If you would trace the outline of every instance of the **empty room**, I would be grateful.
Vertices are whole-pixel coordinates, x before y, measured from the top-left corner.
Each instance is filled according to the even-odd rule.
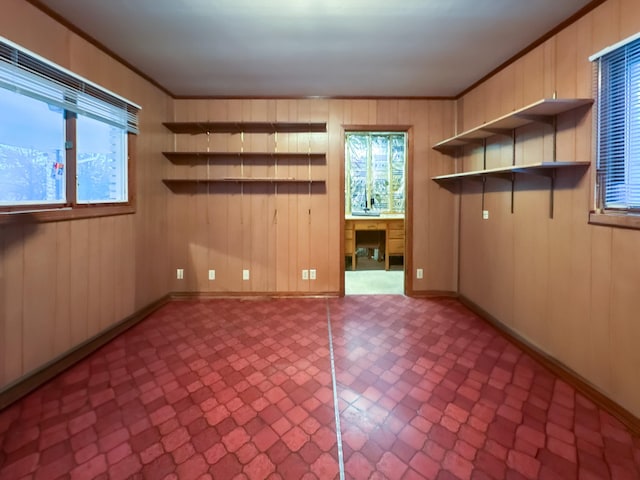
[[[272,0],[3,0],[0,17],[0,480],[159,479],[286,479],[587,480],[640,479],[640,3],[636,0],[403,0]]]

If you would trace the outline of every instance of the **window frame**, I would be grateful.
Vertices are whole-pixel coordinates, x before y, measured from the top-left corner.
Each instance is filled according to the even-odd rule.
[[[71,90],[81,92],[85,97],[120,108],[127,119],[126,126],[121,126],[126,135],[126,176],[127,200],[120,202],[77,202],[77,151],[76,126],[77,112],[64,108],[65,136],[65,159],[66,201],[62,203],[27,204],[5,205],[0,206],[0,225],[18,223],[47,222],[129,214],[136,213],[136,138],[138,122],[137,115],[141,107],[28,50],[0,36],[0,46],[20,57],[21,61],[28,65],[29,69],[43,78],[43,82],[53,82]],[[0,58],[0,62],[8,63],[6,59]],[[31,95],[22,93],[26,98]],[[46,99],[39,99],[46,103]]]
[[[594,176],[594,208],[589,214],[589,224],[634,229],[640,229],[640,207],[629,207],[623,208],[605,207],[605,200],[607,184],[607,171],[598,168]],[[607,87],[602,85],[601,64],[603,58],[609,54],[618,52],[631,44],[640,42],[640,32],[624,40],[606,48],[589,58],[594,67],[594,89],[597,109],[594,118],[594,147],[596,159],[596,165],[600,168],[601,152],[602,123],[601,116],[601,103],[604,92]],[[640,55],[636,55],[631,59],[625,59],[624,73],[627,74],[631,65],[640,66]],[[625,131],[629,128],[629,119],[626,112],[623,123]],[[629,104],[625,85],[624,104],[622,108],[627,109]],[[640,157],[634,163],[640,168]],[[640,127],[638,131],[634,133],[640,136]],[[638,48],[636,44],[633,48]],[[625,132],[625,141],[627,137]],[[619,77],[615,78],[620,81]]]
[[[404,208],[401,213],[390,208],[384,211],[378,211],[382,215],[405,215],[407,210],[407,201],[408,194],[407,185],[409,136],[407,131],[403,130],[385,130],[357,129],[345,131],[343,149],[344,147],[345,169],[345,190],[344,194],[345,204],[345,210],[349,216],[352,212],[351,198],[346,198],[350,191],[350,185],[348,185],[350,177],[351,164],[348,152],[348,138],[355,135],[366,136],[370,138],[373,136],[385,136],[389,137],[396,136],[402,136],[404,140],[404,162],[403,185]],[[367,175],[367,183],[374,183],[371,177],[372,159],[370,154],[368,158]],[[390,187],[392,182],[389,181],[387,192],[390,207],[393,207],[393,196]],[[367,209],[371,209],[370,198],[366,198]],[[391,171],[391,163],[389,163],[389,168]]]

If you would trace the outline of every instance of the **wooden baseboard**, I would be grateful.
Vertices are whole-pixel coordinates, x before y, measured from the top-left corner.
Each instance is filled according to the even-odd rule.
[[[153,312],[172,300],[180,300],[218,298],[246,298],[250,299],[267,298],[322,298],[339,296],[338,292],[307,293],[295,292],[287,293],[261,292],[174,292],[163,297],[141,309],[125,319],[15,382],[0,390],[0,411],[56,376],[141,321]],[[574,371],[530,343],[513,330],[466,297],[447,291],[414,291],[406,294],[411,297],[420,298],[447,297],[458,298],[460,302],[483,319],[509,340],[552,372],[620,421],[634,434],[640,435],[640,419],[605,395]]]
[[[166,295],[143,308],[104,331],[89,339],[34,371],[8,385],[0,391],[0,411],[45,383],[86,357],[125,331],[137,324],[153,312],[170,301],[170,296]]]
[[[514,344],[564,381],[572,386],[583,395],[608,412],[620,421],[635,435],[640,435],[640,419],[600,391],[583,377],[556,359],[532,344],[510,328],[479,306],[461,294],[458,299],[462,304],[478,315]]]
[[[458,298],[458,294],[456,292],[452,291],[425,290],[418,291],[414,290],[411,291],[407,291],[406,295],[413,298],[443,298],[441,297],[450,298]]]
[[[189,300],[204,299],[227,298],[245,298],[249,299],[266,298],[327,298],[340,297],[340,293],[336,291],[320,292],[190,292],[174,292],[170,294],[171,300]],[[407,291],[406,295],[413,298],[458,298],[458,293],[450,291],[424,290],[422,291]]]
[[[170,300],[185,300],[208,299],[233,298],[245,298],[249,299],[270,298],[319,298],[338,297],[340,292],[174,292],[170,294]]]

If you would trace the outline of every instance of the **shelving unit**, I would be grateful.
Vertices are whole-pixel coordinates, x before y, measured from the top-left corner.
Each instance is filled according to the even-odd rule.
[[[505,177],[510,178],[511,174],[519,173],[546,176],[551,175],[553,170],[561,168],[586,167],[590,165],[590,162],[563,162],[558,161],[554,162],[543,162],[531,164],[519,165],[489,169],[464,172],[437,176],[432,178],[436,182],[447,182],[458,181],[464,178],[501,177]]]
[[[281,161],[302,163],[313,162],[320,162],[325,161],[326,157],[325,153],[297,153],[283,152],[279,153],[247,152],[163,152],[164,156],[173,163],[178,164],[188,164],[211,161],[218,162],[226,160],[245,160],[252,161],[263,160],[272,162]]]
[[[460,147],[471,144],[482,144],[485,139],[498,135],[512,136],[516,129],[532,123],[539,123],[554,124],[558,115],[580,107],[593,104],[593,99],[542,99],[530,105],[449,138],[434,145],[434,149],[447,153]]]
[[[172,132],[178,134],[191,134],[224,133],[236,134],[245,133],[265,133],[270,134],[278,132],[283,133],[321,133],[326,132],[326,123],[310,123],[272,122],[166,122],[162,124]]]
[[[218,177],[214,176],[203,178],[166,178],[162,181],[170,187],[204,184],[212,185],[230,183],[245,184],[268,184],[276,186],[276,193],[278,184],[308,184],[310,189],[312,184],[324,183],[325,179],[311,178],[311,165],[326,162],[326,153],[309,152],[277,152],[277,133],[326,133],[326,123],[259,122],[167,122],[162,124],[175,134],[188,134],[192,135],[205,134],[242,134],[244,139],[244,134],[276,134],[276,151],[268,152],[245,152],[244,148],[236,152],[204,151],[185,151],[163,152],[164,156],[171,162],[177,165],[219,164],[228,163],[242,166],[240,176]],[[291,165],[308,165],[309,169],[307,178],[291,177],[279,177],[277,173],[278,164]],[[276,167],[274,176],[245,176],[242,171],[246,162],[253,164],[268,164]]]
[[[552,99],[543,99],[525,107],[444,140],[435,144],[432,148],[450,156],[456,157],[461,148],[470,145],[478,145],[483,147],[483,169],[479,170],[460,172],[432,177],[433,181],[443,185],[457,185],[462,179],[482,179],[482,207],[484,211],[484,199],[486,179],[490,177],[503,178],[511,182],[511,214],[514,210],[514,202],[516,174],[532,174],[546,177],[550,179],[550,218],[553,218],[555,180],[558,169],[575,168],[587,169],[591,162],[571,161],[557,161],[556,154],[557,128],[557,115],[582,107],[591,106],[593,99]],[[517,165],[515,155],[516,149],[517,129],[533,123],[541,123],[553,126],[553,151],[551,161],[529,164]],[[512,165],[507,167],[487,168],[486,161],[486,151],[487,139],[495,136],[506,136],[512,138],[513,152]]]
[[[271,183],[275,184],[279,183],[284,184],[304,184],[323,183],[326,181],[322,179],[304,179],[289,177],[284,178],[262,177],[225,177],[221,178],[201,179],[181,179],[177,178],[171,179],[164,179],[163,182],[168,185],[206,184],[235,183]]]

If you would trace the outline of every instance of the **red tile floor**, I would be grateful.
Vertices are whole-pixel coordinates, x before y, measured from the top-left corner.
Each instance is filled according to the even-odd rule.
[[[93,355],[0,413],[0,479],[9,479],[334,479],[640,479],[640,438],[631,436],[619,422],[547,371],[453,299],[413,299],[400,296],[352,297],[340,299],[216,300],[170,303]]]

